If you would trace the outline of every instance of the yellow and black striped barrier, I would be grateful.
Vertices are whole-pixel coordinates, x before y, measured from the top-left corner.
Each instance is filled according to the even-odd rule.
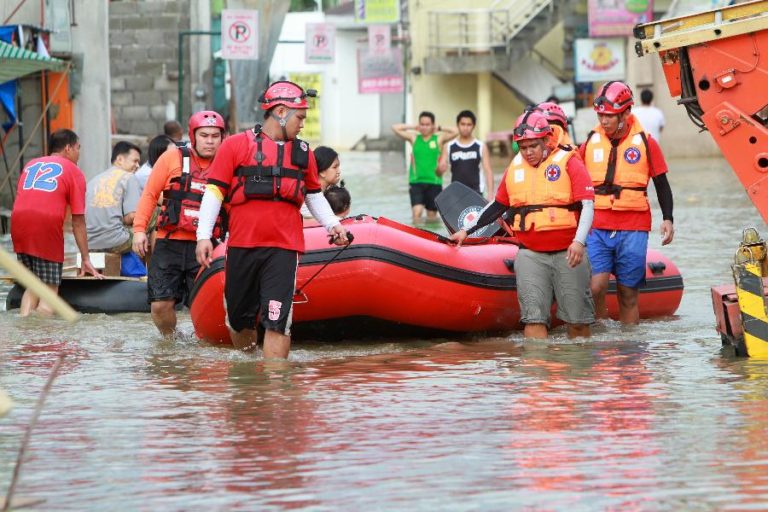
[[[766,308],[766,301],[763,278],[766,274],[766,244],[759,236],[754,228],[744,229],[743,240],[736,254],[734,266],[732,266],[736,288],[744,335],[744,348],[748,357],[761,358],[768,358],[768,312]]]

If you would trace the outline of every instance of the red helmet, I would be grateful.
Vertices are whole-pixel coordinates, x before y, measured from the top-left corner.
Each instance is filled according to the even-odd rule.
[[[188,125],[188,130],[190,141],[194,147],[194,140],[195,142],[194,133],[198,128],[207,127],[216,127],[222,130],[222,136],[226,129],[223,117],[215,111],[201,111],[196,113],[195,113],[189,118]]]
[[[268,110],[278,105],[283,105],[292,109],[308,109],[307,97],[316,97],[317,93],[314,89],[310,89],[305,92],[299,85],[289,81],[278,81],[271,84],[264,92],[259,99],[262,110]]]
[[[547,137],[552,131],[545,115],[540,112],[534,111],[528,111],[518,117],[513,134],[513,141],[519,141],[525,139],[537,139]]]
[[[599,113],[604,114],[618,114],[630,108],[634,103],[632,92],[628,85],[620,81],[611,81],[604,84],[594,102],[594,110]]]
[[[553,102],[544,102],[537,105],[536,109],[544,115],[550,123],[555,122],[559,124],[563,127],[567,127],[567,116],[562,108],[557,104]]]

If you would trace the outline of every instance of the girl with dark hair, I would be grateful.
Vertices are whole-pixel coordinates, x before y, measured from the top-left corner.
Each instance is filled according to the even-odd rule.
[[[320,146],[313,150],[317,164],[319,179],[322,191],[324,191],[331,186],[343,186],[343,182],[341,178],[340,162],[338,154],[334,149],[324,146]],[[304,218],[313,218],[305,203],[301,208],[301,213]]]

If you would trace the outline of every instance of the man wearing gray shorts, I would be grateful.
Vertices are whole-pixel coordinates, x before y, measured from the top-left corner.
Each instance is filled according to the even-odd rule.
[[[568,338],[590,336],[590,325],[594,320],[594,305],[590,289],[591,269],[585,249],[585,241],[590,228],[594,210],[594,192],[589,174],[573,147],[558,146],[546,118],[540,112],[526,112],[518,118],[514,132],[514,139],[521,149],[505,172],[493,203],[484,210],[473,228],[452,234],[451,239],[459,244],[470,234],[498,219],[505,211],[509,211],[510,226],[521,245],[515,260],[518,297],[525,337],[546,339],[550,323],[550,315],[553,299],[557,301],[557,317],[566,323]]]

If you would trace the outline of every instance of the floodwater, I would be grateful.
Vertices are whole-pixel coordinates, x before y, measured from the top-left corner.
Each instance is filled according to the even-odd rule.
[[[519,334],[457,341],[393,339],[375,343],[346,340],[296,344],[288,363],[264,363],[256,357],[195,342],[188,315],[181,315],[182,336],[174,341],[160,341],[147,315],[87,315],[76,325],[41,319],[19,319],[15,312],[0,312],[0,385],[16,400],[16,408],[0,422],[0,493],[8,486],[21,440],[39,393],[60,353],[66,356],[27,449],[16,497],[43,501],[38,510],[539,510],[765,510],[768,506],[768,362],[733,358],[722,354],[711,311],[709,286],[730,280],[729,265],[744,226],[765,227],[725,163],[719,160],[672,161],[670,178],[675,194],[676,240],[663,251],[679,266],[685,278],[686,291],[677,316],[622,329],[615,321],[599,326],[590,342],[569,342],[559,328],[550,342],[524,342]],[[353,198],[353,210],[409,221],[406,175],[394,171],[403,162],[371,154],[345,155],[342,167]],[[654,231],[650,244],[658,249],[660,236]]]

